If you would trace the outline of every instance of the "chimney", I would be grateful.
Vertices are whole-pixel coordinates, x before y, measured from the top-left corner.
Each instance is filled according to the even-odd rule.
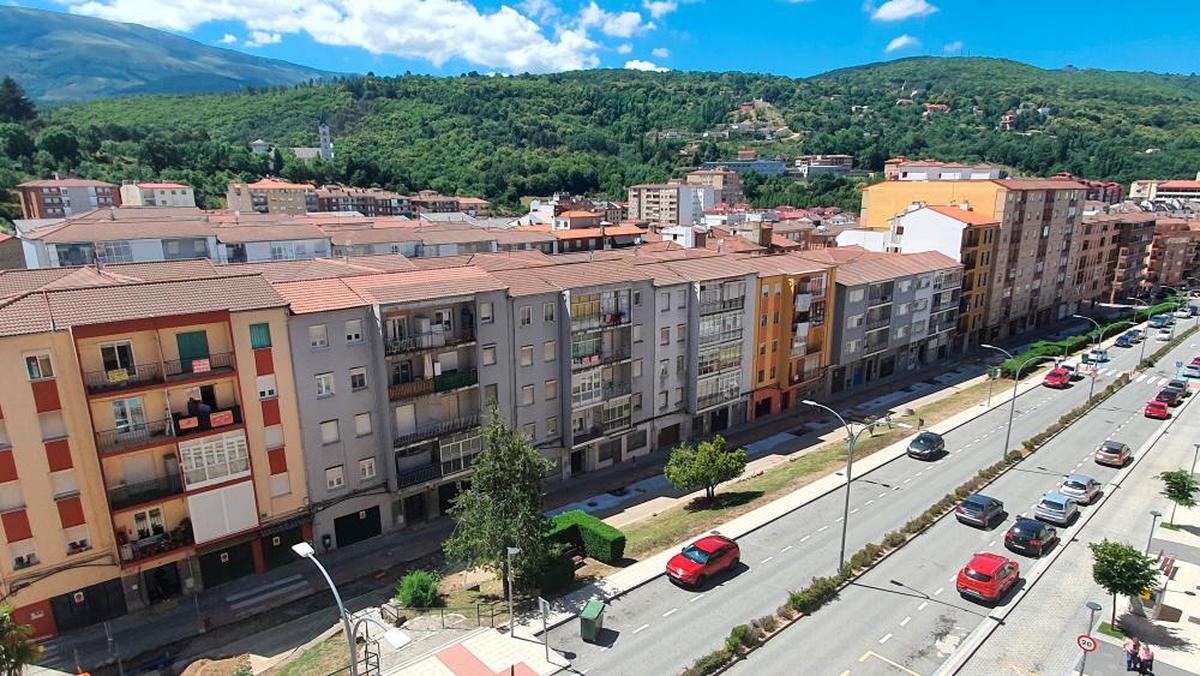
[[[758,232],[759,233],[758,244],[765,248],[770,248],[773,234],[773,225],[766,222],[760,222]]]
[[[972,210],[970,202],[965,200],[959,204],[959,208],[965,211],[970,211]]]
[[[707,236],[707,232],[702,230],[694,229],[693,242],[694,240],[694,248],[699,249],[706,248]]]

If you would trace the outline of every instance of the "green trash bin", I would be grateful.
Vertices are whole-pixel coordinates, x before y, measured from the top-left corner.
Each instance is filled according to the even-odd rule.
[[[591,600],[586,605],[580,615],[580,619],[581,637],[584,641],[593,643],[597,641],[599,634],[603,627],[603,617],[605,606],[604,602],[597,600]]]

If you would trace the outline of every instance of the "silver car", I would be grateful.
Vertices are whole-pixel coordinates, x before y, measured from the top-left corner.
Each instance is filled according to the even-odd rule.
[[[1101,485],[1098,481],[1086,475],[1080,474],[1073,474],[1066,477],[1059,487],[1059,493],[1070,498],[1079,504],[1085,505],[1090,504],[1100,495]]]
[[[1098,446],[1094,453],[1094,459],[1096,463],[1110,466],[1123,467],[1131,457],[1131,451],[1128,445],[1122,442],[1111,440],[1107,440]]]
[[[1035,517],[1040,520],[1063,526],[1069,525],[1079,511],[1076,502],[1069,497],[1057,492],[1049,492],[1043,496],[1035,508]]]

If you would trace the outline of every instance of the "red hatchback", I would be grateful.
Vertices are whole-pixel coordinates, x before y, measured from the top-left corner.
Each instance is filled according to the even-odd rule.
[[[975,554],[968,564],[959,571],[956,584],[957,591],[963,596],[993,602],[997,601],[1016,584],[1019,579],[1020,570],[1017,562],[999,554],[982,552]]]
[[[1167,403],[1157,400],[1146,403],[1144,410],[1144,416],[1148,418],[1153,418],[1163,420],[1167,420],[1170,416],[1169,409]]]
[[[720,535],[708,535],[685,547],[668,562],[666,572],[671,581],[688,586],[699,587],[708,579],[720,573],[735,568],[740,558],[740,549],[735,541]]]
[[[1065,369],[1059,368],[1055,368],[1046,375],[1043,382],[1044,386],[1055,388],[1066,388],[1069,384],[1071,373]]]

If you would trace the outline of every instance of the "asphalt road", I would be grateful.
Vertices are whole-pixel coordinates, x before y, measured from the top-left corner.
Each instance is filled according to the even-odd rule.
[[[599,644],[581,642],[576,621],[551,630],[551,646],[571,657],[576,673],[615,674],[674,674],[700,656],[720,646],[732,626],[769,613],[785,601],[789,591],[803,586],[812,576],[832,574],[837,566],[843,494],[838,490],[740,539],[742,565],[739,570],[696,591],[679,589],[662,576],[611,602],[605,615],[605,631]],[[934,463],[901,458],[853,481],[848,550],[852,552],[900,526],[985,466],[1000,460],[1008,409],[1001,406],[946,434],[948,455]],[[798,673],[841,673],[858,662],[865,640],[876,646],[898,641],[894,629],[907,613],[895,601],[909,601],[892,590],[877,592],[863,588],[863,594],[852,593],[767,646],[740,673]],[[1153,378],[1130,386],[1054,445],[1072,450],[1052,466],[1043,449],[1031,465],[1011,474],[1036,487],[1025,491],[1029,496],[1005,500],[1015,514],[1027,508],[1113,429],[1124,422],[1132,426],[1122,432],[1132,439],[1145,434],[1139,408],[1170,372],[1157,368]],[[941,597],[958,605],[949,580],[967,554],[1003,534],[999,527],[992,533],[939,527],[918,545],[905,548],[901,562],[913,556],[917,562],[901,565],[897,574],[916,588],[929,587],[929,594],[949,584],[950,594],[943,590],[921,624],[926,633],[950,635],[974,625],[958,611],[941,621]],[[1035,389],[1018,398],[1011,446],[1045,428],[1086,399],[1089,385],[1085,379],[1064,390]],[[1139,349],[1113,349],[1096,382],[1097,391],[1137,364]],[[913,641],[913,653],[924,649],[925,641]],[[885,569],[898,565],[889,559]],[[875,642],[891,632],[883,644]]]

